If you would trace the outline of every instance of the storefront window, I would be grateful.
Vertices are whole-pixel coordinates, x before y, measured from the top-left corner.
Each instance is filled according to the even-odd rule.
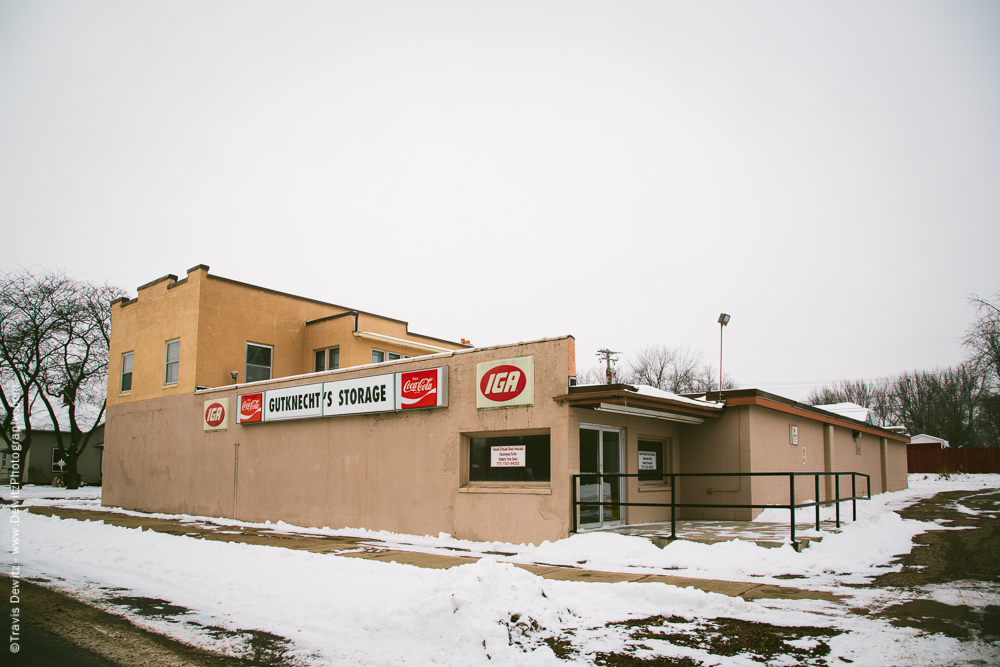
[[[469,482],[550,482],[550,434],[517,436],[470,438],[470,463]]]
[[[638,442],[638,478],[640,482],[663,483],[665,474],[670,474],[671,468],[669,460],[670,452],[669,443],[665,444],[660,441],[640,440]]]

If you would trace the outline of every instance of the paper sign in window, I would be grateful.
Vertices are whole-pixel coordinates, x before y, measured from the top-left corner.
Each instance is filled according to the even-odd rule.
[[[639,471],[656,471],[657,468],[656,463],[656,452],[638,451]]]
[[[495,446],[491,447],[491,467],[524,467],[526,464],[525,445],[510,445],[508,446]]]

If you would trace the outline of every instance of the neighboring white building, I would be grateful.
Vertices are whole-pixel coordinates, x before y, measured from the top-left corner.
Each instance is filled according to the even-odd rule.
[[[950,448],[950,444],[949,441],[933,436],[926,434],[919,434],[911,437],[911,444],[919,444],[923,443],[930,444],[938,444],[942,448]]]
[[[845,402],[836,404],[816,405],[812,407],[860,421],[872,425],[878,425],[878,420],[874,412],[868,408],[851,402]]]

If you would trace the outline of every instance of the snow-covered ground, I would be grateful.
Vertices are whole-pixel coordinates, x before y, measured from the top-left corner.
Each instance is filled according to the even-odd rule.
[[[865,665],[951,665],[959,657],[995,664],[1000,658],[999,648],[896,627],[881,618],[850,613],[852,607],[880,606],[889,593],[878,589],[847,587],[899,568],[890,561],[913,548],[913,537],[937,525],[901,519],[894,511],[940,491],[1000,488],[1000,475],[970,475],[946,479],[913,474],[908,491],[880,495],[858,505],[859,520],[797,554],[790,546],[770,549],[739,541],[709,545],[678,541],[661,550],[643,538],[593,532],[542,545],[470,542],[446,536],[412,536],[355,529],[304,528],[280,524],[244,524],[228,520],[172,516],[207,523],[264,527],[277,532],[352,536],[381,540],[395,548],[452,554],[457,547],[480,557],[476,563],[440,570],[262,546],[205,540],[18,512],[5,505],[0,511],[0,560],[8,573],[17,558],[21,577],[44,579],[122,614],[108,599],[123,595],[160,599],[189,610],[172,620],[132,615],[135,622],[195,644],[225,650],[227,641],[205,627],[266,631],[290,640],[291,655],[306,664],[423,665],[534,665],[565,664],[544,641],[547,637],[569,642],[575,653],[566,660],[586,664],[595,652],[623,652],[632,640],[615,622],[656,616],[695,619],[731,618],[783,626],[814,626],[842,632],[829,641],[831,664],[840,657]],[[767,583],[831,591],[850,598],[847,602],[772,599],[751,601],[654,583],[582,583],[542,579],[511,563],[561,564],[584,568]],[[19,496],[25,505],[54,504],[98,509],[99,489],[66,490],[27,486]],[[939,601],[958,600],[977,608],[1000,604],[1000,590],[963,585],[926,592]],[[746,656],[726,657],[664,642],[653,642],[657,654],[691,658],[709,665],[756,665]],[[805,577],[788,583],[779,574]],[[764,519],[783,520],[779,513]]]

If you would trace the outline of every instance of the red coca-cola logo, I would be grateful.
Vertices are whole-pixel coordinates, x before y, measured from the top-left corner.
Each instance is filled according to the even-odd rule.
[[[263,413],[263,393],[254,393],[256,394],[243,395],[239,396],[239,423],[256,422],[261,422]]]
[[[226,411],[224,405],[215,401],[206,408],[205,416],[205,420],[208,425],[213,428],[220,426],[224,421],[226,417]]]
[[[503,402],[514,399],[524,391],[527,381],[526,375],[522,369],[512,365],[501,365],[491,369],[484,374],[479,385],[481,394],[492,401]]]
[[[413,371],[401,373],[401,405],[402,409],[429,407],[436,407],[438,403],[438,369],[431,369],[422,371]]]

